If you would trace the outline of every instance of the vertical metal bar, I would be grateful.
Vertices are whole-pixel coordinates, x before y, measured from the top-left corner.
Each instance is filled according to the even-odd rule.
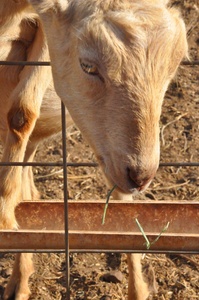
[[[68,204],[67,185],[67,160],[66,141],[66,131],[65,112],[65,107],[63,103],[64,102],[61,102],[62,120],[62,137],[63,157],[63,162],[64,190],[64,196],[65,216],[65,248],[66,272],[67,290],[66,299],[69,300],[70,300],[70,271],[69,252],[69,244],[68,225]]]

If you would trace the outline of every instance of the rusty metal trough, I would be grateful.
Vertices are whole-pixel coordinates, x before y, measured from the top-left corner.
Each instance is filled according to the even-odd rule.
[[[107,212],[105,225],[102,225],[102,218],[104,209],[105,201],[68,201],[69,244],[70,251],[110,251],[133,252],[146,251],[145,240],[136,223],[134,218],[138,219],[147,236],[149,241],[153,241],[167,224],[169,221],[170,223],[168,230],[164,232],[158,241],[150,247],[149,252],[165,252],[169,251],[176,252],[199,253],[199,202],[177,201],[124,201],[110,201]],[[16,210],[16,215],[20,228],[18,231],[8,230],[0,231],[0,247],[1,251],[9,250],[26,250],[30,251],[39,250],[57,251],[65,249],[64,214],[64,202],[58,201],[45,201],[27,202],[20,203]]]

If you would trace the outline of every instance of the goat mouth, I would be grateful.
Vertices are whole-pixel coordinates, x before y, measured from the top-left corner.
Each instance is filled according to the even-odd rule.
[[[152,179],[146,181],[142,184],[139,184],[131,178],[130,173],[128,167],[122,171],[114,170],[114,166],[113,164],[110,168],[110,163],[106,163],[103,157],[98,155],[97,159],[102,170],[109,184],[109,187],[112,187],[116,185],[117,189],[120,193],[127,194],[136,194],[144,192],[150,184],[152,180]]]
[[[121,174],[119,178],[113,173],[105,166],[105,170],[104,173],[109,183],[109,186],[113,186],[116,185],[117,189],[120,193],[126,194],[130,194],[134,195],[139,193],[143,193],[148,187],[150,184],[152,180],[153,179],[144,182],[143,184],[139,184],[134,181],[130,177],[127,170],[123,175],[121,171]]]
[[[110,187],[116,186],[117,189],[120,193],[125,194],[136,194],[140,192],[142,192],[138,187],[136,184],[132,183],[132,182],[129,176],[125,174],[119,178],[112,172],[111,173],[108,167],[107,167],[105,163],[104,163],[100,165],[106,178],[109,184],[109,188]]]
[[[115,184],[117,187],[118,191],[124,194],[130,194],[135,195],[141,193],[142,193],[147,189],[151,182],[152,181],[148,181],[144,186],[140,186],[135,183],[130,180],[132,179],[125,178],[125,180],[124,184],[119,183],[118,185],[115,179],[113,186],[115,182]]]

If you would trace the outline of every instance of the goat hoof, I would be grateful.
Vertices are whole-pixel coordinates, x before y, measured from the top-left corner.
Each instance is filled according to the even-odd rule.
[[[0,225],[0,230],[10,229],[17,230],[18,229],[18,225],[16,221],[8,222],[7,223],[7,219],[5,222],[1,222]]]
[[[29,298],[29,294],[22,294],[20,293],[19,295],[15,296],[15,300],[28,300]],[[2,299],[5,300],[13,299],[13,296],[9,297],[7,297],[7,295]]]
[[[27,300],[29,299],[30,291],[28,290],[27,292],[23,293],[18,290],[18,284],[16,288],[16,290],[12,285],[11,289],[8,285],[6,288],[3,296],[3,300],[6,300],[13,299],[14,294],[15,295],[14,299],[17,300]]]
[[[29,298],[29,294],[30,293],[26,294],[21,293],[19,294],[15,297],[15,300],[28,300]]]
[[[14,214],[8,218],[7,215],[8,214],[4,215],[0,214],[0,230],[9,229],[17,230],[18,229],[18,225]]]

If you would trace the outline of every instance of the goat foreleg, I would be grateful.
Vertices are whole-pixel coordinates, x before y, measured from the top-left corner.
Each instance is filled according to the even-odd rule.
[[[141,260],[141,254],[128,254],[127,257],[128,266],[129,272],[129,276],[128,295],[128,300],[146,300],[149,295],[149,290],[147,284],[144,280],[142,271]]]
[[[29,138],[34,128],[36,120],[39,116],[42,99],[51,78],[49,70],[45,67],[32,67],[26,66],[21,72],[19,78],[19,83],[13,91],[9,99],[9,106],[10,108],[7,115],[7,119],[8,129],[4,145],[4,151],[2,161],[7,162],[23,162],[26,149]],[[0,168],[0,228],[5,229],[17,228],[17,223],[15,219],[14,212],[16,206],[20,200],[21,194],[22,167],[11,166],[9,167],[5,166]],[[27,59],[30,61],[40,61],[48,59],[48,51],[44,35],[41,26],[38,29],[33,43],[28,50],[27,55]]]
[[[142,269],[141,260],[141,254],[127,254],[127,258],[129,274],[128,293],[128,300],[146,300],[149,295],[149,289],[147,284],[144,280]],[[112,192],[113,199],[118,200],[132,200],[132,195],[125,195],[120,192],[116,189]]]
[[[35,124],[39,116],[42,99],[51,79],[51,73],[48,67],[33,67],[25,66],[21,72],[19,78],[19,83],[13,91],[9,99],[9,110],[7,116],[7,122],[8,128],[6,137],[4,141],[4,151],[2,161],[7,162],[21,162],[32,159],[34,155],[34,148],[30,157],[26,159],[25,155],[29,138],[35,126]],[[22,167],[14,166],[6,166],[0,168],[0,229],[10,229],[17,228],[17,222],[15,218],[15,208],[21,199],[22,184]],[[28,279],[33,270],[32,262],[29,254],[22,254],[17,256],[12,275],[10,281],[7,286],[4,295],[4,299],[8,299],[15,293],[15,300],[23,300],[28,299],[29,295]],[[39,26],[34,40],[27,53],[27,60],[32,61],[43,61],[49,59],[47,46],[42,28]],[[29,184],[33,181],[30,177],[30,180],[23,181]],[[31,186],[26,188],[32,190]],[[26,189],[25,185],[22,189]]]
[[[30,253],[22,253],[16,255],[13,271],[11,277],[4,293],[4,300],[10,299],[14,294],[16,295],[15,300],[28,300],[29,298],[30,291],[28,285],[28,280],[30,276],[34,271],[34,269],[32,259],[32,254]]]

